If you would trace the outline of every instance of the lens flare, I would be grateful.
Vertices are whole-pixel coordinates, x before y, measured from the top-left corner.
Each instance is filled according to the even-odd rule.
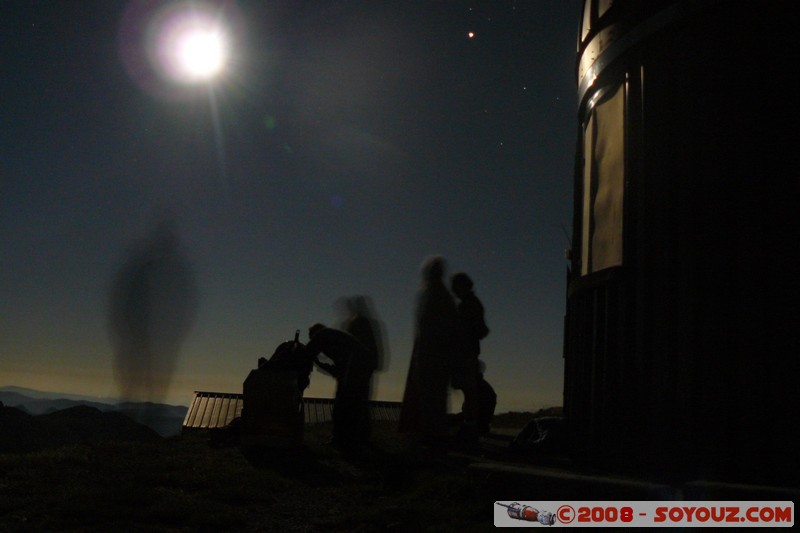
[[[228,54],[228,41],[225,29],[213,12],[200,10],[196,6],[182,10],[175,10],[160,23],[157,33],[154,55],[156,66],[171,81],[179,83],[192,83],[209,81],[218,76],[224,71]]]
[[[205,86],[229,81],[236,68],[235,64],[241,61],[241,42],[243,30],[241,15],[233,3],[211,0],[196,0],[165,3],[158,0],[138,0],[129,3],[124,13],[120,26],[120,53],[127,72],[140,86],[158,97],[173,99],[188,97],[204,92]]]

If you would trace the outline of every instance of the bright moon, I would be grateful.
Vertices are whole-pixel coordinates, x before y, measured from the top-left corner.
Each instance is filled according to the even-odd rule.
[[[199,29],[188,32],[180,41],[178,47],[179,66],[183,69],[188,79],[209,80],[221,72],[225,64],[226,54],[226,48],[224,40],[218,32]]]
[[[156,37],[153,42],[152,55],[155,65],[165,78],[180,85],[208,83],[219,77],[227,71],[231,41],[230,30],[221,13],[209,5],[200,2],[174,4],[158,14],[153,21],[150,32]]]

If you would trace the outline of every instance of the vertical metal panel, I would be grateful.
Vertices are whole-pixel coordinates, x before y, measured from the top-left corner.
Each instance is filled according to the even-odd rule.
[[[594,114],[590,114],[583,135],[583,148],[582,182],[581,239],[580,256],[581,264],[579,270],[582,275],[587,275],[592,272],[591,263],[592,204],[591,199],[593,195],[592,164],[591,155],[594,142],[595,121]]]
[[[243,405],[243,399],[237,395],[236,400],[236,406],[234,416],[234,418],[242,417],[241,416]]]
[[[625,100],[624,81],[620,80],[595,106],[596,133],[593,137],[592,156],[593,182],[591,208],[592,223],[591,242],[591,271],[596,271],[622,264],[623,206],[625,169],[624,164],[624,142],[625,136],[624,117],[624,104]]]
[[[226,402],[226,398],[224,396],[216,398],[209,418],[208,427],[210,428],[214,428],[218,427],[219,423],[220,414]]]
[[[195,424],[196,427],[203,427],[203,422],[206,416],[209,403],[210,399],[209,396],[204,394],[201,397],[199,401],[198,412]]]
[[[225,395],[224,400],[223,406],[220,410],[219,415],[217,421],[216,427],[223,427],[230,423],[230,422],[233,417],[233,406],[235,401],[231,395]]]
[[[204,406],[200,423],[200,428],[208,428],[209,424],[216,401],[216,397],[208,395],[204,399],[205,404]]]
[[[195,395],[183,423],[183,427],[192,427],[194,423],[194,420],[196,416],[198,407],[198,397],[199,396]]]

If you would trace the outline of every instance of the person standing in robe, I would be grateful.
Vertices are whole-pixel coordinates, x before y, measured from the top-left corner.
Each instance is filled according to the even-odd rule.
[[[416,436],[419,443],[440,449],[445,445],[447,398],[451,364],[456,353],[458,328],[455,302],[443,281],[446,267],[444,257],[434,256],[424,260],[421,270],[422,282],[416,301],[414,345],[404,395],[399,427],[400,431]]]

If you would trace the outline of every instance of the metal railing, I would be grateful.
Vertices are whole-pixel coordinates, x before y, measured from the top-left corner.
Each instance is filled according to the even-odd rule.
[[[188,410],[182,425],[183,429],[210,429],[226,427],[234,418],[241,416],[243,401],[243,394],[200,391],[195,391],[195,396]],[[303,398],[306,425],[332,421],[333,409],[335,400],[331,398]],[[370,419],[378,421],[398,421],[402,402],[378,401],[369,401],[369,407]]]

